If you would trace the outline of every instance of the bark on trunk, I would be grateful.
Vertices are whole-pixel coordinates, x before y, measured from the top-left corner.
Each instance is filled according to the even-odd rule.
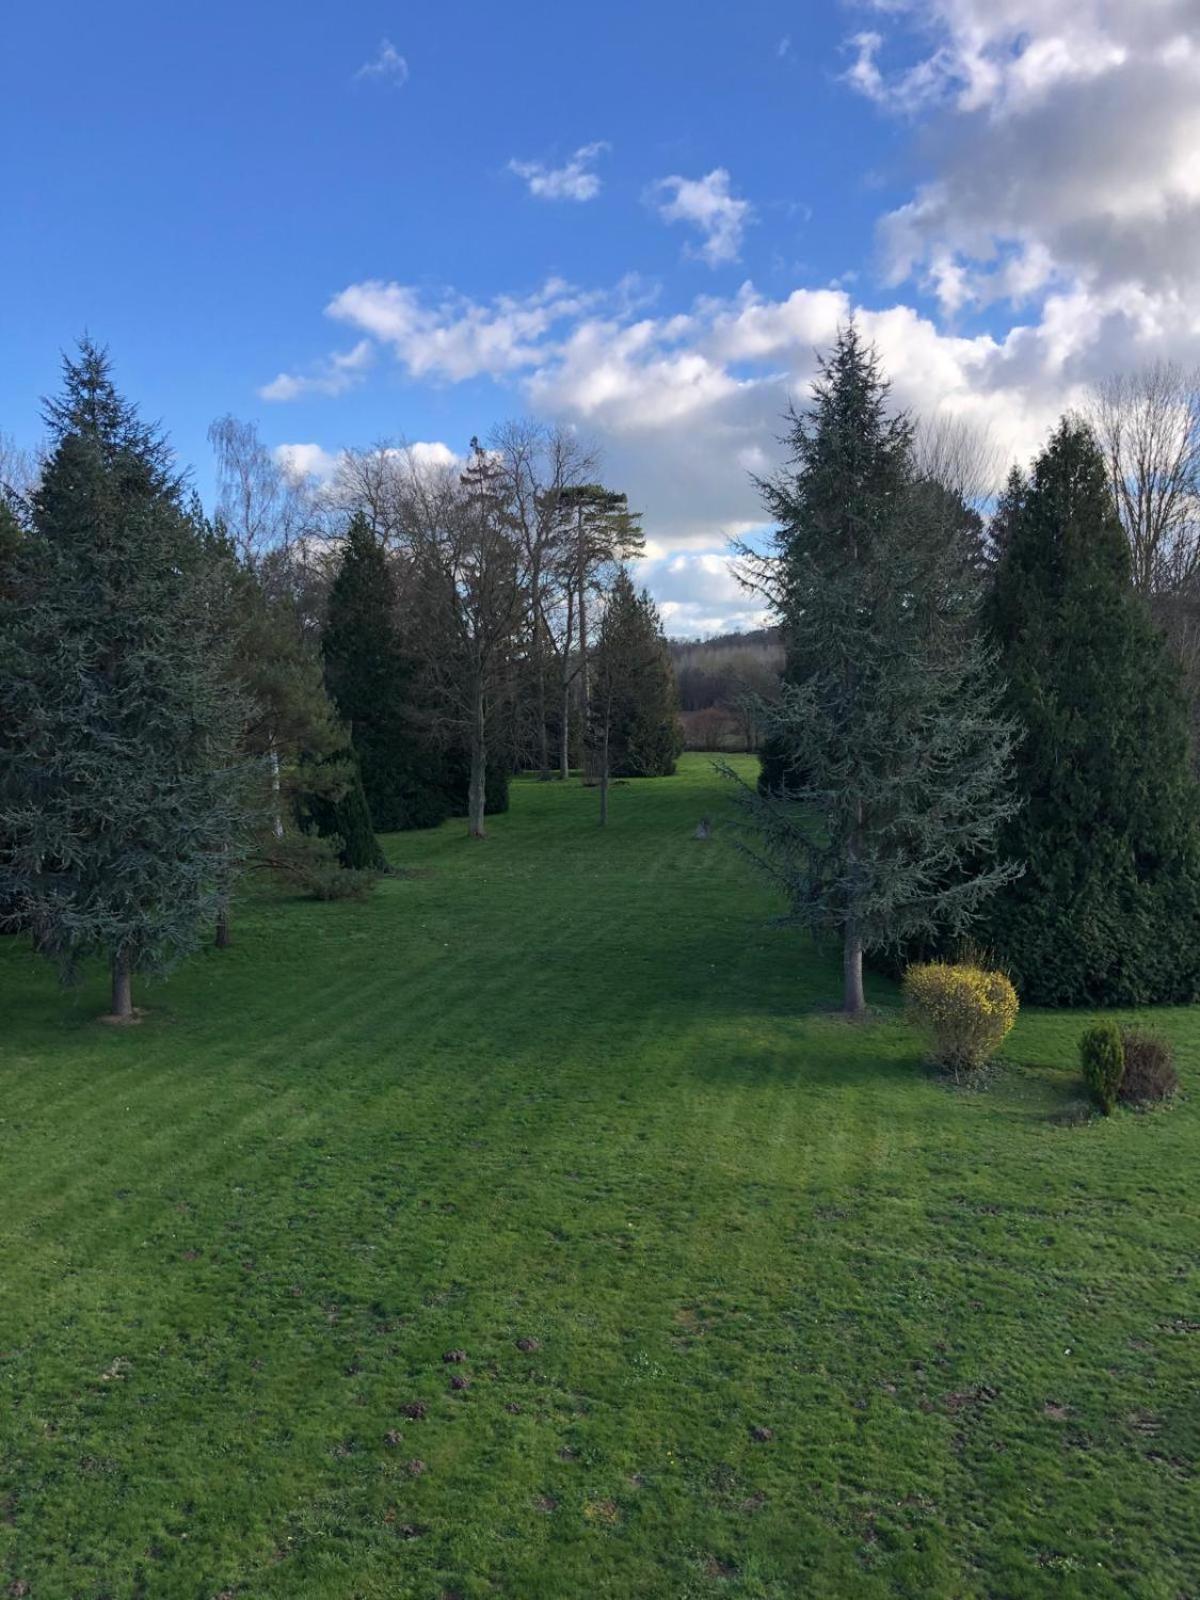
[[[865,1000],[863,982],[863,951],[862,940],[852,924],[847,924],[844,941],[843,960],[844,995],[843,1009],[846,1015],[860,1018],[865,1012]]]
[[[229,947],[231,943],[228,906],[223,904],[218,908],[215,930],[215,948],[224,949]]]
[[[573,597],[569,581],[567,587],[567,614],[565,638],[563,643],[561,692],[562,696],[562,710],[560,751],[560,779],[565,782],[569,777],[571,677],[570,665],[571,644],[574,634]]]
[[[122,955],[113,958],[111,969],[112,984],[111,993],[111,1013],[113,1017],[124,1019],[132,1017],[133,1011],[131,989],[131,972],[128,959]]]
[[[469,786],[469,835],[474,838],[485,838],[486,768],[485,717],[482,693],[476,692],[472,726],[470,779]]]
[[[269,755],[269,762],[271,777],[272,805],[273,813],[272,829],[276,838],[282,838],[284,834],[284,827],[281,812],[281,774],[279,757],[272,737]]]
[[[600,826],[606,826],[608,818],[609,780],[610,772],[609,747],[610,715],[606,713],[600,760],[599,784],[600,788]]]

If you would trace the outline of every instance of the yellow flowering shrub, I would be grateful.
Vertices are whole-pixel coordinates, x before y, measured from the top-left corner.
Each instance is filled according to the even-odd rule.
[[[933,1061],[955,1074],[977,1070],[996,1052],[1015,1023],[1020,1004],[1012,984],[1003,973],[975,965],[934,962],[909,966],[902,985],[908,1014],[931,1040]]]

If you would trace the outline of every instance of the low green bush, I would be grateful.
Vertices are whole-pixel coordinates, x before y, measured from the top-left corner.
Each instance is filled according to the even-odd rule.
[[[1080,1059],[1083,1076],[1088,1088],[1096,1102],[1105,1115],[1111,1114],[1116,1104],[1125,1070],[1124,1042],[1120,1028],[1115,1022],[1106,1021],[1087,1028],[1079,1040]]]

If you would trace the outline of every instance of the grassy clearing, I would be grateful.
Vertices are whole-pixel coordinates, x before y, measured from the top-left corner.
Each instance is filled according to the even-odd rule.
[[[240,908],[235,945],[142,992],[151,1012],[140,1030],[103,1029],[103,976],[67,994],[16,940],[0,944],[5,1019],[0,1104],[0,1590],[40,1600],[408,1597],[959,1597],[1190,1596],[1200,1573],[1198,1215],[1197,1013],[1164,1012],[1188,1098],[1172,1112],[1073,1123],[1079,1015],[1026,1014],[988,1091],[955,1093],[926,1076],[888,984],[872,987],[882,1020],[856,1029],[812,1009],[838,997],[837,963],[766,923],[770,899],[725,842],[693,840],[696,819],[722,805],[707,759],[690,757],[678,778],[617,787],[607,835],[594,828],[595,794],[522,782],[485,846],[466,842],[460,825],[388,841],[394,861],[417,869],[360,906],[253,897]]]

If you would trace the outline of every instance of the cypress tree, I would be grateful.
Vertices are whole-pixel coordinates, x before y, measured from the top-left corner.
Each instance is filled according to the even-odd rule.
[[[790,921],[842,939],[845,1013],[862,1014],[862,954],[889,948],[936,926],[964,929],[1012,868],[994,858],[995,831],[1013,804],[1005,791],[1013,728],[998,712],[994,665],[977,640],[978,597],[960,515],[950,514],[946,493],[916,477],[909,419],[888,413],[888,384],[851,323],[822,367],[809,412],[790,418],[791,468],[761,488],[778,530],[773,551],[759,567],[788,640],[788,674],[779,706],[765,709],[767,727],[783,757],[776,792],[740,791],[757,839],[751,850],[788,896]]]
[[[15,902],[42,950],[69,976],[90,953],[106,956],[112,973],[112,1015],[132,1019],[131,975],[166,969],[195,946],[201,921],[215,909],[221,880],[246,824],[245,774],[235,755],[245,707],[229,685],[220,621],[211,605],[203,538],[184,508],[166,441],[115,391],[106,354],[85,340],[77,360],[66,359],[64,394],[45,409],[55,446],[33,504],[32,528],[21,541],[17,559],[16,600],[5,605],[0,633],[0,721],[11,735],[0,753],[0,902]]]
[[[1027,730],[1017,752],[1017,788],[1025,803],[1004,828],[1002,848],[1026,862],[1025,874],[995,899],[986,917],[985,935],[1007,963],[1025,999],[1051,1005],[1123,1005],[1191,1001],[1200,991],[1200,841],[1197,830],[1197,788],[1189,772],[1187,718],[1177,667],[1131,581],[1128,547],[1109,490],[1104,461],[1087,426],[1067,418],[1027,478],[1014,473],[999,513],[1000,556],[985,615],[1007,683],[1007,705]]]
[[[601,738],[606,739],[610,777],[667,776],[673,773],[683,742],[674,672],[657,610],[647,591],[638,592],[624,567],[617,572],[602,619],[596,649],[596,709],[591,719],[590,744],[595,751]]]
[[[327,687],[346,727],[361,770],[362,785],[373,822],[382,831],[433,826],[450,815],[443,758],[423,724],[417,698],[417,665],[403,647],[395,580],[384,549],[364,517],[357,514],[347,530],[341,561],[332,587],[322,645]]]

